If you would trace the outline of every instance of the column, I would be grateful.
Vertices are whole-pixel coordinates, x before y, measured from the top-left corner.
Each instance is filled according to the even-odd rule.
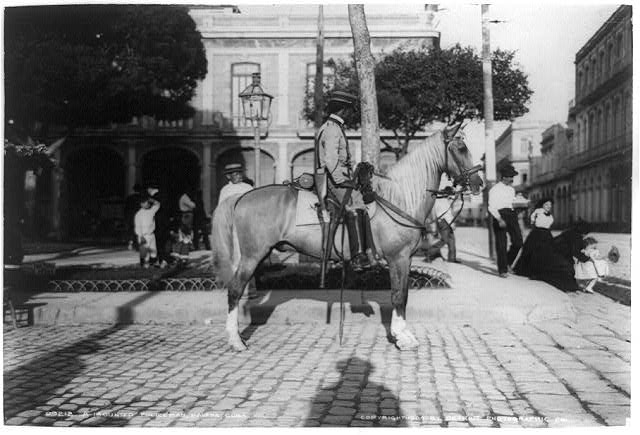
[[[214,102],[213,77],[213,72],[215,69],[212,50],[210,50],[207,43],[205,41],[204,45],[207,62],[207,73],[204,79],[201,83],[202,101],[202,125],[209,125],[213,124],[213,106]]]
[[[126,163],[127,167],[126,176],[126,189],[125,196],[129,195],[133,191],[133,187],[136,182],[136,175],[137,170],[136,163],[136,143],[131,142],[127,144],[127,158]]]
[[[290,167],[288,159],[288,148],[287,143],[283,140],[278,143],[278,156],[276,164],[276,183],[281,183],[285,180],[290,179]]]
[[[278,92],[276,100],[278,109],[278,113],[276,125],[281,126],[289,125],[289,91],[289,52],[278,52]]]
[[[203,203],[206,214],[213,209],[211,207],[212,203],[211,193],[212,195],[212,184],[211,182],[212,178],[211,159],[211,151],[212,145],[211,141],[206,141],[203,143],[202,156],[202,161],[201,178],[203,198]]]
[[[51,170],[51,220],[52,236],[59,241],[61,238],[61,212],[60,208],[61,186],[63,174],[63,171],[60,165],[60,150],[58,149],[55,153],[56,166]]]

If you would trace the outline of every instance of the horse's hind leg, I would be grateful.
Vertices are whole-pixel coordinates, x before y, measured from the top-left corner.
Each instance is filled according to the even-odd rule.
[[[233,278],[229,283],[228,288],[228,314],[226,324],[226,331],[228,335],[228,342],[235,350],[240,351],[246,350],[247,346],[239,333],[239,326],[238,324],[241,298],[247,287],[247,285],[257,266],[258,262],[252,259],[242,259],[236,272]]]
[[[401,255],[397,258],[389,262],[391,287],[392,294],[391,295],[393,309],[390,330],[392,336],[396,342],[396,346],[401,350],[406,350],[414,348],[418,346],[419,342],[409,328],[406,321],[406,309],[408,297],[408,291],[410,264],[411,260],[407,252],[407,255]]]

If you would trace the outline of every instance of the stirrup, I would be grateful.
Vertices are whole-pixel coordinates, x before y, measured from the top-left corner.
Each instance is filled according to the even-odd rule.
[[[356,272],[361,272],[372,268],[372,264],[370,263],[369,259],[365,253],[360,252],[350,259],[352,269]]]

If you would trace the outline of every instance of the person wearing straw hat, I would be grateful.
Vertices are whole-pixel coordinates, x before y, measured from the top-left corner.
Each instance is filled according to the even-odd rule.
[[[244,173],[245,169],[243,163],[230,163],[224,166],[223,173],[229,181],[220,191],[218,199],[218,204],[227,199],[241,195],[253,189],[253,186],[243,181],[245,175]],[[258,297],[255,279],[253,276],[247,285],[247,291],[246,293],[249,299],[254,299]]]
[[[241,163],[230,163],[225,165],[223,173],[229,181],[221,190],[218,199],[218,203],[222,202],[226,198],[252,190],[253,186],[243,181],[244,171],[244,165]]]
[[[501,179],[489,190],[488,206],[488,210],[491,215],[495,238],[497,262],[499,276],[505,278],[508,276],[507,272],[511,270],[511,265],[516,258],[523,244],[522,236],[518,220],[517,214],[513,208],[513,202],[515,199],[515,190],[512,185],[514,176],[519,174],[512,165],[508,164],[500,170]],[[507,232],[509,235],[511,246],[507,251]]]

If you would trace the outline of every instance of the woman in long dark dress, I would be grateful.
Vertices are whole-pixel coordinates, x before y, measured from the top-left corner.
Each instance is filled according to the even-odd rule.
[[[524,243],[521,255],[514,268],[516,274],[538,280],[544,281],[566,292],[571,292],[580,290],[579,286],[574,277],[574,271],[573,264],[567,261],[555,248],[550,228],[553,222],[551,211],[553,201],[549,198],[545,198],[537,203],[536,207],[531,216],[532,229]]]

